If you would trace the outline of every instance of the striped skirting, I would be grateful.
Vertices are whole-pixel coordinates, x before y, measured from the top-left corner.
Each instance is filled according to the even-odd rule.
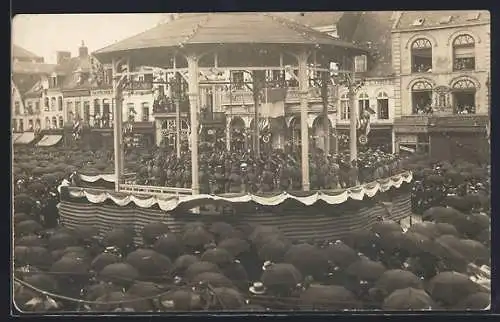
[[[278,214],[269,212],[259,213],[239,213],[235,215],[199,215],[193,214],[175,215],[154,209],[145,209],[137,207],[122,207],[114,205],[100,204],[95,204],[88,202],[78,202],[62,201],[59,206],[60,218],[63,225],[70,227],[82,225],[89,225],[100,228],[101,236],[113,228],[122,227],[134,227],[136,234],[136,242],[141,243],[140,233],[143,227],[148,223],[161,221],[168,224],[174,232],[181,230],[184,224],[194,221],[200,221],[208,223],[216,221],[225,221],[236,226],[248,224],[256,224],[274,226],[278,228],[288,237],[294,240],[326,240],[339,239],[356,230],[369,229],[379,216],[394,220],[399,221],[411,215],[411,202],[409,190],[402,188],[400,192],[392,193],[391,200],[392,205],[391,210],[379,203],[368,201],[354,201],[354,206],[346,207],[338,206],[336,212],[334,207],[330,207],[321,213],[310,211],[296,210]]]

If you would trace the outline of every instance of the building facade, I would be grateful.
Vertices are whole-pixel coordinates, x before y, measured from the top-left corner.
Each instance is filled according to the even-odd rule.
[[[485,150],[485,125],[488,119],[489,110],[490,48],[490,16],[488,11],[422,11],[418,12],[401,12],[395,22],[392,35],[393,66],[397,74],[396,107],[396,137],[398,149],[429,151],[434,156],[446,157],[472,153],[464,151],[475,146]]]

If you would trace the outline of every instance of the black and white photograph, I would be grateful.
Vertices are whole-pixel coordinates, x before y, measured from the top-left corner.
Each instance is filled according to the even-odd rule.
[[[339,312],[478,311],[491,310],[491,161],[490,142],[491,16],[487,10],[437,10],[433,11],[361,11],[68,14],[18,14],[12,20],[11,66],[12,254],[11,309],[19,314],[86,314],[206,312],[241,312],[260,313],[314,311]]]

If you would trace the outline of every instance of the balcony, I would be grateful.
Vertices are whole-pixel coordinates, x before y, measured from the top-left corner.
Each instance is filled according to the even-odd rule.
[[[176,112],[176,105],[174,101],[170,98],[166,97],[163,101],[159,102],[154,102],[153,107],[153,113],[152,113],[154,117],[168,117],[175,116]],[[189,101],[185,96],[179,101],[180,113],[185,114],[189,113],[190,106]]]
[[[133,82],[128,82],[124,89],[125,92],[130,91],[152,91],[153,87],[153,83],[152,82],[136,81],[131,81]]]
[[[209,111],[200,115],[200,120],[201,124],[208,126],[217,125],[224,125],[225,127],[226,119],[226,114],[223,112],[216,112],[210,113]]]
[[[226,92],[222,92],[221,103],[223,105],[241,105],[246,104],[253,105],[253,93],[248,90],[237,90],[232,93]],[[288,87],[285,100],[286,103],[298,103],[300,99],[300,93],[298,87]],[[317,87],[309,87],[309,93],[308,97],[310,103],[322,103],[321,89]],[[336,93],[337,93],[335,86],[328,86],[328,92],[329,100],[335,101],[337,97]]]

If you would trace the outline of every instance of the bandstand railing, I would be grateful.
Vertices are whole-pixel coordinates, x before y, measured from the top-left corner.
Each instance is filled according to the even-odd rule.
[[[193,193],[192,189],[188,188],[167,187],[151,186],[140,185],[130,184],[120,184],[120,192],[130,192],[135,194],[152,195],[192,195]]]

